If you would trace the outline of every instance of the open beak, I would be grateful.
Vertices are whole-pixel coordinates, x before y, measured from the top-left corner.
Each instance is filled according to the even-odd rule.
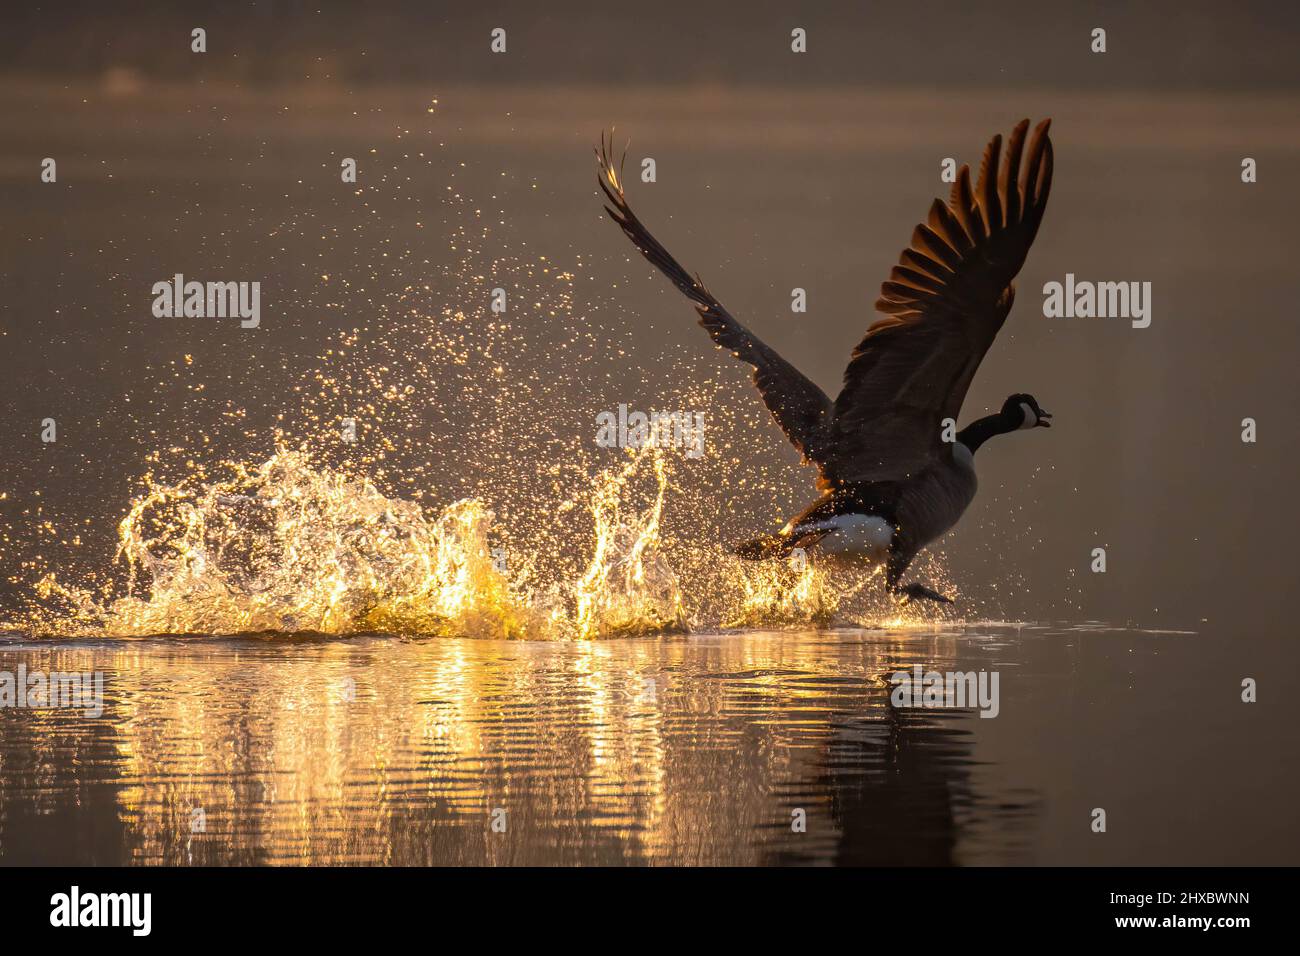
[[[1051,428],[1051,423],[1052,415],[1044,410],[1040,410],[1038,414],[1037,427]]]

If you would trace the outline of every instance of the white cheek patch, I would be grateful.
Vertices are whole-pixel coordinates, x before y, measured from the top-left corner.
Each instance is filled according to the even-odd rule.
[[[1023,414],[1023,421],[1019,428],[1020,430],[1036,427],[1038,420],[1037,415],[1028,404],[1023,402],[1019,404]]]
[[[974,466],[973,454],[967,446],[959,441],[953,444],[952,454],[954,461],[958,464],[973,470]]]

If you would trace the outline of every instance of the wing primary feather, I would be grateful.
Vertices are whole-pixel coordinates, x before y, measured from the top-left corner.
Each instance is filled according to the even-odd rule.
[[[1003,225],[1001,206],[997,188],[1002,140],[1001,134],[996,134],[989,143],[982,163],[978,189],[982,210],[989,235],[999,232]]]
[[[1029,156],[1024,175],[1024,184],[1023,188],[1026,203],[1039,202],[1039,191],[1036,187],[1043,162],[1045,148],[1050,141],[1047,136],[1050,125],[1050,119],[1041,122],[1035,129],[1030,141],[1028,152]]]
[[[933,293],[942,292],[946,284],[941,280],[932,277],[925,273],[905,265],[900,264],[891,270],[891,279],[921,290]]]
[[[969,166],[964,165],[954,186],[954,203],[956,214],[963,224],[975,244],[981,244],[987,237],[984,222],[977,209],[971,187]]]
[[[1006,159],[1000,180],[1000,190],[1003,196],[1005,223],[1009,226],[1019,221],[1021,213],[1021,198],[1019,177],[1021,157],[1029,120],[1025,119],[1016,125],[1008,141]]]
[[[902,251],[899,257],[901,261],[937,280],[944,281],[953,275],[952,271],[938,261],[915,249],[910,248]]]
[[[942,201],[936,198],[932,204],[928,220],[929,224],[934,231],[943,237],[954,250],[960,254],[966,254],[973,246],[972,238],[966,232],[959,221]]]
[[[953,182],[949,196],[949,203],[955,209],[961,205],[960,200],[960,186],[963,175],[969,178],[969,164],[963,164],[958,171],[957,175]]]
[[[1026,243],[1031,242],[1035,236],[1043,218],[1050,189],[1053,171],[1053,149],[1050,140],[1045,147],[1039,189],[1031,213],[1027,218],[1029,231]]]
[[[931,255],[946,265],[954,272],[959,268],[962,262],[962,258],[946,241],[927,225],[922,223],[915,228],[912,238],[912,245],[923,252]]]

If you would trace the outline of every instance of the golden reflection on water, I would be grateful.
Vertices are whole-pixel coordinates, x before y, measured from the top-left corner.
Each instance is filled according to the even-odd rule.
[[[61,858],[125,863],[442,864],[527,864],[650,862],[746,864],[783,860],[833,860],[853,823],[844,808],[901,773],[896,754],[909,735],[924,737],[962,720],[892,712],[884,679],[899,667],[954,658],[956,631],[803,631],[662,637],[601,642],[512,642],[367,636],[349,639],[189,638],[0,644],[0,669],[103,670],[108,698],[100,721],[73,711],[10,711],[0,723],[0,860],[36,862],[43,851]],[[959,744],[945,764],[901,770],[919,785],[914,797],[946,820],[934,852],[947,853],[970,744]],[[791,809],[807,810],[808,833],[791,832]],[[492,832],[492,810],[505,810],[505,833]],[[925,840],[901,819],[898,838]]]

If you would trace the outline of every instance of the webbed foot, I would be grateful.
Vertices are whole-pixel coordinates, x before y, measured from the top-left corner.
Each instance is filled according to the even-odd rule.
[[[901,598],[900,603],[906,604],[913,600],[923,598],[943,603],[953,603],[952,599],[920,583],[914,582],[894,588],[893,593]]]

